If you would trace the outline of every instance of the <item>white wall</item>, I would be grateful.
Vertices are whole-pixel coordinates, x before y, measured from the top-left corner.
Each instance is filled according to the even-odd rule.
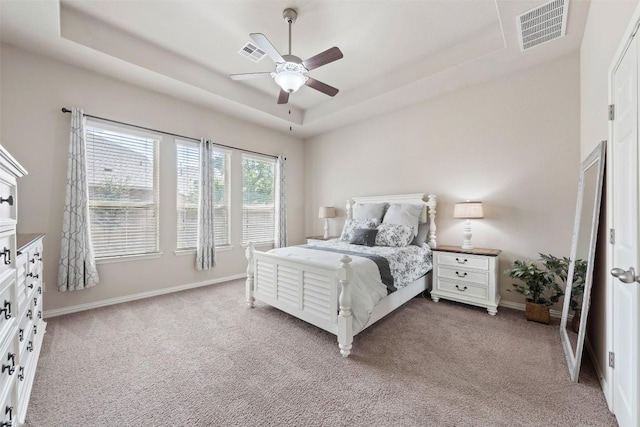
[[[160,157],[160,248],[163,257],[149,260],[102,264],[98,266],[101,283],[96,287],[81,291],[62,293],[57,291],[57,265],[59,257],[70,119],[70,115],[61,113],[61,107],[82,107],[86,113],[193,137],[208,137],[221,144],[287,157],[289,238],[292,243],[300,243],[304,241],[303,180],[304,145],[299,139],[217,113],[210,110],[13,47],[1,44],[1,102],[0,143],[28,170],[29,175],[19,180],[19,233],[45,232],[45,310],[57,309],[194,283],[211,281],[245,273],[246,262],[241,244],[241,176],[239,172],[240,152],[233,151],[231,209],[233,251],[217,252],[217,268],[207,272],[197,272],[194,267],[194,255],[176,256],[175,151],[173,139],[168,137],[161,142]]]
[[[500,260],[501,273],[514,259],[537,259],[539,252],[569,256],[575,208],[579,161],[579,57],[575,54],[530,70],[444,96],[440,98],[306,140],[306,233],[320,233],[323,224],[316,217],[318,206],[335,206],[340,208],[339,215],[344,216],[344,203],[348,197],[357,196],[425,192],[438,195],[438,244],[461,245],[462,221],[452,219],[453,204],[466,199],[483,200],[485,207],[485,219],[473,222],[473,242],[476,247],[498,248],[503,250]],[[501,298],[516,302],[525,302],[520,295],[507,292],[513,281],[500,274]],[[339,233],[344,217],[333,221],[332,234]]]
[[[591,0],[590,8],[580,52],[581,58],[580,68],[581,78],[581,118],[580,122],[581,136],[581,159],[586,158],[598,142],[609,139],[608,130],[607,107],[609,103],[608,94],[608,75],[612,60],[634,9],[638,4],[638,0]],[[606,264],[608,248],[606,226],[607,220],[604,208],[601,212],[596,261],[588,322],[588,339],[594,353],[596,365],[603,382],[605,394],[608,393],[609,376],[608,363],[607,333],[609,328],[606,309],[609,280]],[[604,206],[606,198],[604,194],[602,201]]]

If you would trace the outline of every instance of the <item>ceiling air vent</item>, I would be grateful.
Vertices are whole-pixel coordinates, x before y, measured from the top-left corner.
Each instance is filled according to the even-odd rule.
[[[567,17],[569,0],[553,0],[516,17],[521,52],[544,43],[548,42],[565,35]]]
[[[265,56],[265,52],[250,42],[248,42],[237,52],[241,55],[247,58],[253,62],[257,62],[261,60]]]

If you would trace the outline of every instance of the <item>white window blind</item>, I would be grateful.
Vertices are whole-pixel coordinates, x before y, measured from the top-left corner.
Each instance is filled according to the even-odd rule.
[[[275,160],[256,156],[242,155],[243,188],[243,211],[242,215],[243,233],[243,243],[254,242],[266,243],[274,241],[275,227]]]
[[[198,197],[200,173],[199,144],[194,142],[184,141],[176,141],[177,157],[177,210],[178,214],[177,235],[177,249],[192,249],[196,247],[197,239]],[[228,180],[229,154],[224,150],[214,152],[215,231],[214,239],[217,247],[229,245],[229,202],[228,191],[229,187]]]
[[[127,128],[117,128],[92,122],[87,124],[87,159],[91,236],[96,258],[123,256],[153,253],[158,252],[158,177],[157,164],[159,138],[143,135]]]

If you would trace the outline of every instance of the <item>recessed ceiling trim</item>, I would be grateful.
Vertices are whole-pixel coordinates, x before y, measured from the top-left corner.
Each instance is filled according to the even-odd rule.
[[[569,0],[552,0],[544,4],[528,11],[516,17],[516,21],[518,33],[518,39],[521,51],[524,51],[564,36],[566,32],[566,26]]]

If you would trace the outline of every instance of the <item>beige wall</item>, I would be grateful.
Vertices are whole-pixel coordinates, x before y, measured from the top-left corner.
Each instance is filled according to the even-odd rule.
[[[591,0],[590,8],[580,52],[581,60],[580,66],[581,82],[581,118],[580,122],[581,136],[581,159],[586,158],[598,142],[609,138],[607,117],[609,69],[615,53],[634,9],[638,5],[638,0]],[[599,372],[603,377],[605,394],[608,393],[609,373],[607,366],[607,335],[608,327],[606,307],[609,279],[606,266],[607,250],[608,250],[606,224],[607,220],[604,208],[601,212],[598,246],[591,299],[591,307],[588,320],[588,340],[593,350]],[[606,193],[601,201],[605,205]]]
[[[473,242],[475,247],[501,248],[500,273],[515,259],[537,259],[539,252],[569,256],[576,199],[579,159],[579,58],[576,54],[518,74],[513,75],[319,136],[306,141],[306,233],[320,233],[323,224],[316,217],[318,206],[338,206],[343,217],[345,200],[352,196],[431,192],[438,196],[438,244],[461,245],[462,221],[452,219],[453,203],[467,199],[483,200],[486,219],[473,221]],[[505,291],[511,286],[511,279],[500,274],[501,295],[504,300],[524,302],[523,296]],[[332,233],[338,233],[345,218],[338,218],[333,222]]]
[[[232,172],[232,251],[217,252],[217,268],[207,272],[199,272],[194,269],[194,255],[176,256],[175,161],[174,140],[168,136],[161,141],[160,158],[161,181],[160,248],[163,254],[160,258],[98,265],[101,284],[88,290],[63,293],[57,291],[57,264],[59,256],[70,115],[61,113],[61,107],[82,107],[86,113],[193,137],[209,137],[219,143],[287,157],[289,238],[292,243],[301,243],[304,237],[303,208],[303,179],[304,145],[294,137],[245,122],[173,98],[62,63],[3,44],[1,48],[1,121],[0,142],[28,170],[29,175],[19,181],[19,212],[18,233],[45,232],[45,281],[46,285],[45,310],[57,309],[194,283],[210,281],[244,273],[246,262],[241,244],[241,177],[238,166]],[[239,166],[241,154],[234,150],[231,162]]]

